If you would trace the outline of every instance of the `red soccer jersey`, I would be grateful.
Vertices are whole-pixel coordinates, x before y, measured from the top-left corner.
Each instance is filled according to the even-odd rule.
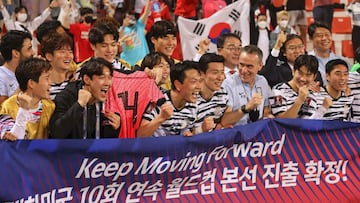
[[[151,11],[149,16],[148,19],[147,23],[145,27],[146,31],[149,32],[151,28],[155,21],[156,22],[162,20],[172,20],[168,6],[165,3],[161,2],[155,2],[159,4],[158,6],[153,5],[155,4],[153,1]],[[160,11],[156,11],[156,7],[159,7]],[[145,7],[143,7],[141,14],[142,15]]]
[[[119,138],[136,138],[136,131],[139,127],[142,119],[142,116],[146,109],[148,105],[155,105],[158,99],[165,97],[155,83],[154,79],[149,78],[145,73],[141,71],[137,71],[133,73],[129,74],[122,73],[114,71],[112,82],[112,87],[108,93],[105,106],[105,112],[115,112],[120,113],[121,121],[121,128]]]
[[[192,18],[196,16],[196,8],[199,2],[199,0],[177,0],[176,3],[176,7],[174,13],[177,16],[181,16],[185,18]]]
[[[89,42],[88,38],[88,34],[91,27],[91,26],[81,23],[77,23],[73,24],[70,24],[70,27],[69,32],[73,35],[74,43],[74,52],[75,62],[79,63],[90,57],[92,57],[94,54]]]

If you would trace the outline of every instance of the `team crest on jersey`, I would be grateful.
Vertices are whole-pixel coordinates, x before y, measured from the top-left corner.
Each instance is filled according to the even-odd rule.
[[[281,106],[283,104],[283,100],[282,96],[279,95],[279,96],[274,97],[274,104],[277,106]]]
[[[313,99],[309,97],[308,96],[305,100],[304,104],[309,106],[312,100]]]
[[[184,119],[181,123],[181,127],[179,128],[183,129],[186,128],[188,124],[188,120],[186,119]]]

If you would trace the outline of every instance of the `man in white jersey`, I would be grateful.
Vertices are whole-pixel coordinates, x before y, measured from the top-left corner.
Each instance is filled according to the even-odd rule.
[[[165,93],[165,103],[161,104],[161,102],[154,107],[149,107],[147,111],[143,114],[143,118],[139,128],[137,131],[137,137],[148,137],[153,136],[157,137],[161,136],[178,135],[183,135],[188,136],[194,134],[194,124],[196,119],[197,109],[196,103],[200,89],[200,73],[197,66],[197,63],[190,61],[185,61],[175,65],[175,68],[171,69],[170,76],[172,85],[171,90]]]
[[[349,68],[347,62],[341,59],[334,59],[329,61],[326,65],[326,75],[327,83],[326,87],[319,92],[314,93],[316,96],[317,107],[316,112],[310,117],[312,118],[328,120],[335,120],[350,121],[350,111],[354,98],[353,94],[347,92],[348,87],[349,73]],[[323,104],[330,104],[327,109]]]
[[[34,52],[31,42],[32,38],[31,34],[27,32],[15,30],[9,31],[2,37],[0,47],[1,54],[5,61],[4,65],[0,67],[0,107],[2,102],[11,96],[15,93],[19,86],[15,76],[15,71],[20,62],[24,61],[24,60],[33,56]]]
[[[293,78],[288,82],[280,83],[274,86],[272,90],[272,95],[269,99],[271,106],[272,113],[279,118],[304,118],[312,116],[315,111],[317,107],[316,97],[313,91],[310,90],[310,84],[315,80],[318,69],[318,61],[315,56],[307,55],[301,55],[294,61]],[[330,105],[326,105],[326,109],[327,107]]]
[[[68,72],[71,70],[71,64],[73,60],[74,56],[73,51],[73,41],[71,37],[66,33],[60,34],[55,32],[54,34],[46,38],[42,41],[41,46],[42,54],[51,65],[50,74],[51,87],[50,90],[50,97],[53,101],[56,95],[65,89],[66,85],[69,83],[69,79],[67,77]]]
[[[202,55],[199,61],[199,66],[201,78],[201,90],[198,99],[197,103],[198,109],[197,118],[195,126],[195,129],[197,133],[210,131],[214,129],[218,129],[223,128],[220,121],[224,113],[227,108],[228,99],[228,95],[221,86],[225,78],[224,69],[224,57],[220,55],[213,53],[207,53]]]

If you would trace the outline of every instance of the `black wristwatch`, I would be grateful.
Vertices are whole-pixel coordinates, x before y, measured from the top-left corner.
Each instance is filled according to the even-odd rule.
[[[242,105],[241,107],[241,111],[246,114],[247,113],[249,113],[248,109],[247,111],[246,109],[246,105]]]

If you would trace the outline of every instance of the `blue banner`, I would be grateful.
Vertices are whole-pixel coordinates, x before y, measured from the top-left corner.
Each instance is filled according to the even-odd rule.
[[[63,203],[68,202],[95,202],[99,203],[122,202],[323,202],[360,202],[360,124],[334,121],[277,119],[267,119],[249,125],[215,131],[191,137],[174,136],[155,138],[129,139],[79,140],[39,140],[10,142],[0,141],[0,180],[1,184],[0,195],[0,202],[36,203],[41,202]]]

